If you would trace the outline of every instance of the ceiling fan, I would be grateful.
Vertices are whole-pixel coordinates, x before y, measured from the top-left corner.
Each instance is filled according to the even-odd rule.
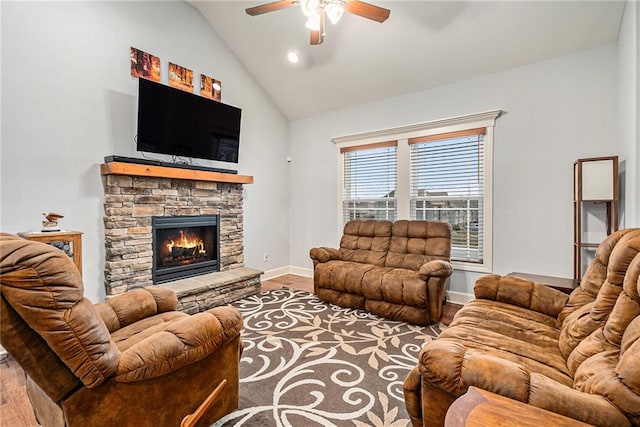
[[[319,45],[324,41],[325,33],[325,17],[335,25],[341,18],[345,11],[346,12],[382,23],[390,16],[390,10],[357,0],[281,0],[245,9],[247,14],[254,16],[287,8],[300,4],[302,11],[307,18],[306,26],[310,31],[310,45]]]

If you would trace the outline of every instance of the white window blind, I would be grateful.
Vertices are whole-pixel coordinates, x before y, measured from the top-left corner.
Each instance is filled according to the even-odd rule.
[[[383,219],[395,221],[396,217],[396,159],[397,141],[384,142],[359,146],[344,147],[340,149],[343,167],[342,176],[343,190],[342,194],[343,224],[353,219]]]
[[[409,139],[410,149],[410,210],[412,219],[445,221],[452,226],[452,260],[476,263],[483,263],[484,227],[484,167],[485,146],[484,142],[485,128],[478,128]]]

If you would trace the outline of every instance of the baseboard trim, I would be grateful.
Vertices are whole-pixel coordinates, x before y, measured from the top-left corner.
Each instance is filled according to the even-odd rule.
[[[268,280],[276,278],[284,275],[289,274],[289,266],[284,266],[286,267],[281,267],[265,271],[261,278],[261,280]]]
[[[293,266],[289,266],[289,274],[293,274],[305,277],[312,278],[313,278],[313,269],[300,267]]]
[[[285,266],[265,271],[261,279],[266,280],[274,279],[288,274],[292,274],[300,276],[312,278],[313,276],[313,271],[312,269],[293,266]]]
[[[475,299],[475,295],[460,292],[452,291],[447,291],[447,302],[451,302],[451,303],[463,305]]]

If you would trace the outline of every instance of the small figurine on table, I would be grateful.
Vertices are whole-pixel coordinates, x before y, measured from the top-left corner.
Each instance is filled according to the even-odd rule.
[[[41,214],[46,218],[42,222],[42,232],[60,231],[58,224],[58,220],[65,216],[52,212],[45,212]]]

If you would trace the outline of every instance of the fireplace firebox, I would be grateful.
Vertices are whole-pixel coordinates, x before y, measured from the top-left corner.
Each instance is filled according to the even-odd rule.
[[[198,216],[184,216],[152,217],[152,230],[153,260],[152,273],[153,283],[157,284],[188,277],[219,271],[219,215],[200,215]]]

